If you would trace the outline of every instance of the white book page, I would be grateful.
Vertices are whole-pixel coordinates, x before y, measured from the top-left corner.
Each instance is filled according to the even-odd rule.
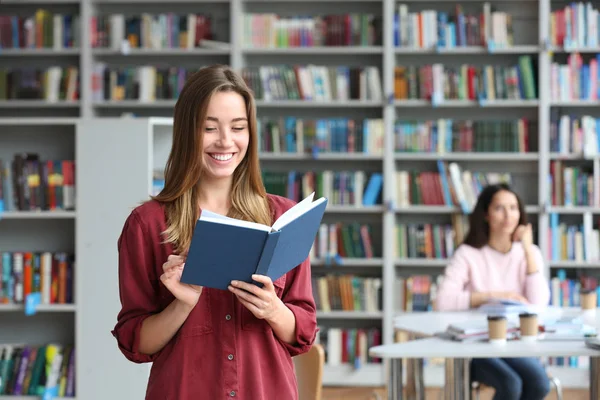
[[[313,202],[314,192],[313,193],[297,204],[288,210],[284,213],[277,219],[273,225],[273,231],[278,231],[286,225],[298,218],[300,215],[304,214],[322,203],[326,200],[323,196],[317,200]]]
[[[202,210],[200,220],[215,223],[225,224],[230,225],[237,226],[269,232],[272,229],[269,226],[262,224],[237,219],[225,216],[206,210]]]

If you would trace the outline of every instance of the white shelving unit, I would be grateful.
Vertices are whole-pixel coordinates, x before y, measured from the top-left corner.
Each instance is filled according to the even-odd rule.
[[[163,0],[2,0],[2,13],[29,13],[40,7],[59,12],[79,12],[84,23],[94,15],[178,12],[210,13],[219,21],[216,39],[230,43],[227,50],[199,49],[132,50],[91,48],[90,30],[81,29],[81,48],[54,51],[44,49],[0,50],[0,68],[55,63],[80,67],[80,99],[73,102],[49,103],[37,100],[0,100],[0,156],[35,144],[42,152],[55,147],[45,139],[57,130],[76,133],[78,210],[71,213],[4,213],[0,222],[0,249],[13,249],[24,243],[61,247],[75,242],[79,271],[76,292],[85,294],[73,309],[42,311],[33,320],[33,339],[46,338],[77,339],[77,392],[86,400],[118,395],[124,398],[142,398],[148,366],[135,366],[122,358],[110,333],[119,307],[116,280],[116,240],[126,216],[136,204],[146,199],[152,188],[152,169],[164,165],[170,138],[170,120],[175,100],[159,100],[149,103],[135,101],[95,101],[92,96],[91,70],[98,61],[116,67],[160,64],[195,68],[217,62],[231,65],[235,69],[263,64],[378,65],[387,102],[355,101],[323,103],[299,101],[257,102],[259,116],[383,118],[386,129],[385,152],[382,156],[327,153],[317,155],[262,154],[263,165],[280,169],[296,168],[309,162],[320,168],[344,165],[381,171],[384,176],[384,206],[367,208],[329,207],[327,217],[370,221],[380,228],[382,257],[372,260],[343,260],[342,265],[328,266],[317,260],[313,263],[315,273],[322,273],[329,267],[383,278],[383,310],[379,314],[347,313],[319,313],[319,320],[331,326],[380,325],[384,343],[393,342],[394,294],[395,278],[419,270],[434,274],[443,272],[444,260],[395,259],[393,230],[398,221],[448,221],[451,214],[459,212],[457,207],[431,206],[394,207],[396,170],[409,166],[434,171],[436,160],[457,161],[470,170],[495,171],[504,168],[516,177],[516,187],[526,199],[528,215],[536,227],[538,244],[547,255],[549,214],[555,212],[566,218],[581,218],[585,211],[600,216],[600,203],[593,207],[551,207],[547,197],[550,160],[594,164],[595,180],[600,180],[600,156],[584,161],[579,155],[550,153],[549,140],[551,111],[596,114],[598,102],[584,101],[552,102],[550,94],[550,67],[553,59],[566,60],[567,50],[549,47],[549,13],[561,4],[545,0],[496,0],[489,3],[513,15],[517,47],[490,50],[475,46],[453,49],[419,49],[394,47],[393,34],[394,16],[401,1],[390,0],[178,0],[169,3]],[[520,55],[532,55],[536,62],[537,100],[483,102],[447,100],[435,106],[428,100],[394,100],[394,66],[439,63],[515,63]],[[372,12],[383,17],[383,42],[382,46],[285,49],[242,48],[242,12],[272,12],[287,15],[352,12]],[[538,122],[531,134],[535,148],[529,153],[395,153],[393,133],[396,119],[473,118],[527,118]],[[380,385],[385,378],[382,365],[368,365],[358,369],[327,366],[324,378],[326,385]],[[458,2],[467,10],[482,10],[484,0],[423,2],[414,0],[405,2],[411,11],[426,9],[453,10]],[[546,271],[549,276],[557,268],[596,270],[600,263],[548,261]],[[553,372],[568,388],[579,370],[553,367]],[[18,308],[0,309],[16,327],[25,318]],[[442,383],[437,370],[428,370],[425,382]],[[580,48],[582,54],[600,53],[600,48]],[[24,139],[11,132],[33,133],[34,139]],[[125,113],[135,114],[139,119],[117,118]],[[59,230],[67,235],[50,235],[46,233]],[[35,235],[26,234],[25,227],[35,229]],[[3,146],[7,136],[10,147]],[[7,338],[0,333],[0,343]]]
[[[36,305],[34,315],[26,315],[24,303],[0,304],[0,347],[4,344],[21,344],[39,346],[50,344],[67,345],[74,345],[77,352],[77,319],[80,314],[80,299],[76,280],[80,272],[78,263],[76,258],[73,267],[72,303],[64,304],[55,303]],[[0,253],[27,252],[37,253],[46,252],[64,252],[75,255],[77,235],[77,211],[10,211],[0,212]],[[11,161],[16,153],[37,153],[41,161],[52,160],[77,160],[76,143],[76,119],[46,119],[34,120],[25,118],[7,119],[0,119],[0,158],[3,162]],[[35,399],[40,397],[24,396],[0,395],[0,399]]]

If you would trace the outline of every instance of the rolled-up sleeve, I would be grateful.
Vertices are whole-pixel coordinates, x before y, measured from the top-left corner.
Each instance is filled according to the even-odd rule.
[[[118,240],[119,286],[121,309],[117,316],[117,322],[112,333],[116,339],[120,350],[128,360],[137,363],[152,362],[159,354],[148,355],[139,352],[140,334],[143,321],[151,315],[160,311],[157,299],[157,281],[153,265],[152,246],[137,213],[133,211],[125,222],[121,235]]]
[[[311,278],[311,268],[309,258],[301,264],[289,272],[286,278],[286,288],[282,296],[282,300],[295,316],[296,324],[295,343],[290,344],[280,340],[292,357],[305,353],[310,349],[315,340],[317,332],[316,307],[313,296]]]

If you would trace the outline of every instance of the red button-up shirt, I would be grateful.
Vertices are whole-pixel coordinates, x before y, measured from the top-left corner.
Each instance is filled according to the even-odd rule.
[[[136,363],[153,362],[146,393],[146,400],[213,400],[217,399],[276,400],[298,399],[296,381],[291,357],[308,351],[317,334],[316,309],[312,293],[310,264],[307,260],[273,283],[277,294],[296,317],[296,342],[290,345],[278,339],[266,321],[258,319],[240,303],[231,292],[204,287],[198,303],[176,334],[162,350],[150,356],[139,352],[140,331],[143,320],[153,314],[158,313],[173,301],[174,297],[159,280],[163,264],[173,252],[172,245],[162,243],[166,222],[163,208],[157,201],[149,201],[132,211],[125,223],[118,242],[120,295],[122,305],[113,334],[126,358]],[[291,200],[269,194],[269,202],[274,220],[294,204]],[[230,244],[235,252],[235,243]]]

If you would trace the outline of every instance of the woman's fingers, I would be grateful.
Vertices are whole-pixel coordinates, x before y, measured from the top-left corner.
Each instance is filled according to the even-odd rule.
[[[169,255],[167,260],[163,265],[163,271],[166,271],[172,268],[177,267],[183,267],[184,259],[183,257],[174,255]]]

